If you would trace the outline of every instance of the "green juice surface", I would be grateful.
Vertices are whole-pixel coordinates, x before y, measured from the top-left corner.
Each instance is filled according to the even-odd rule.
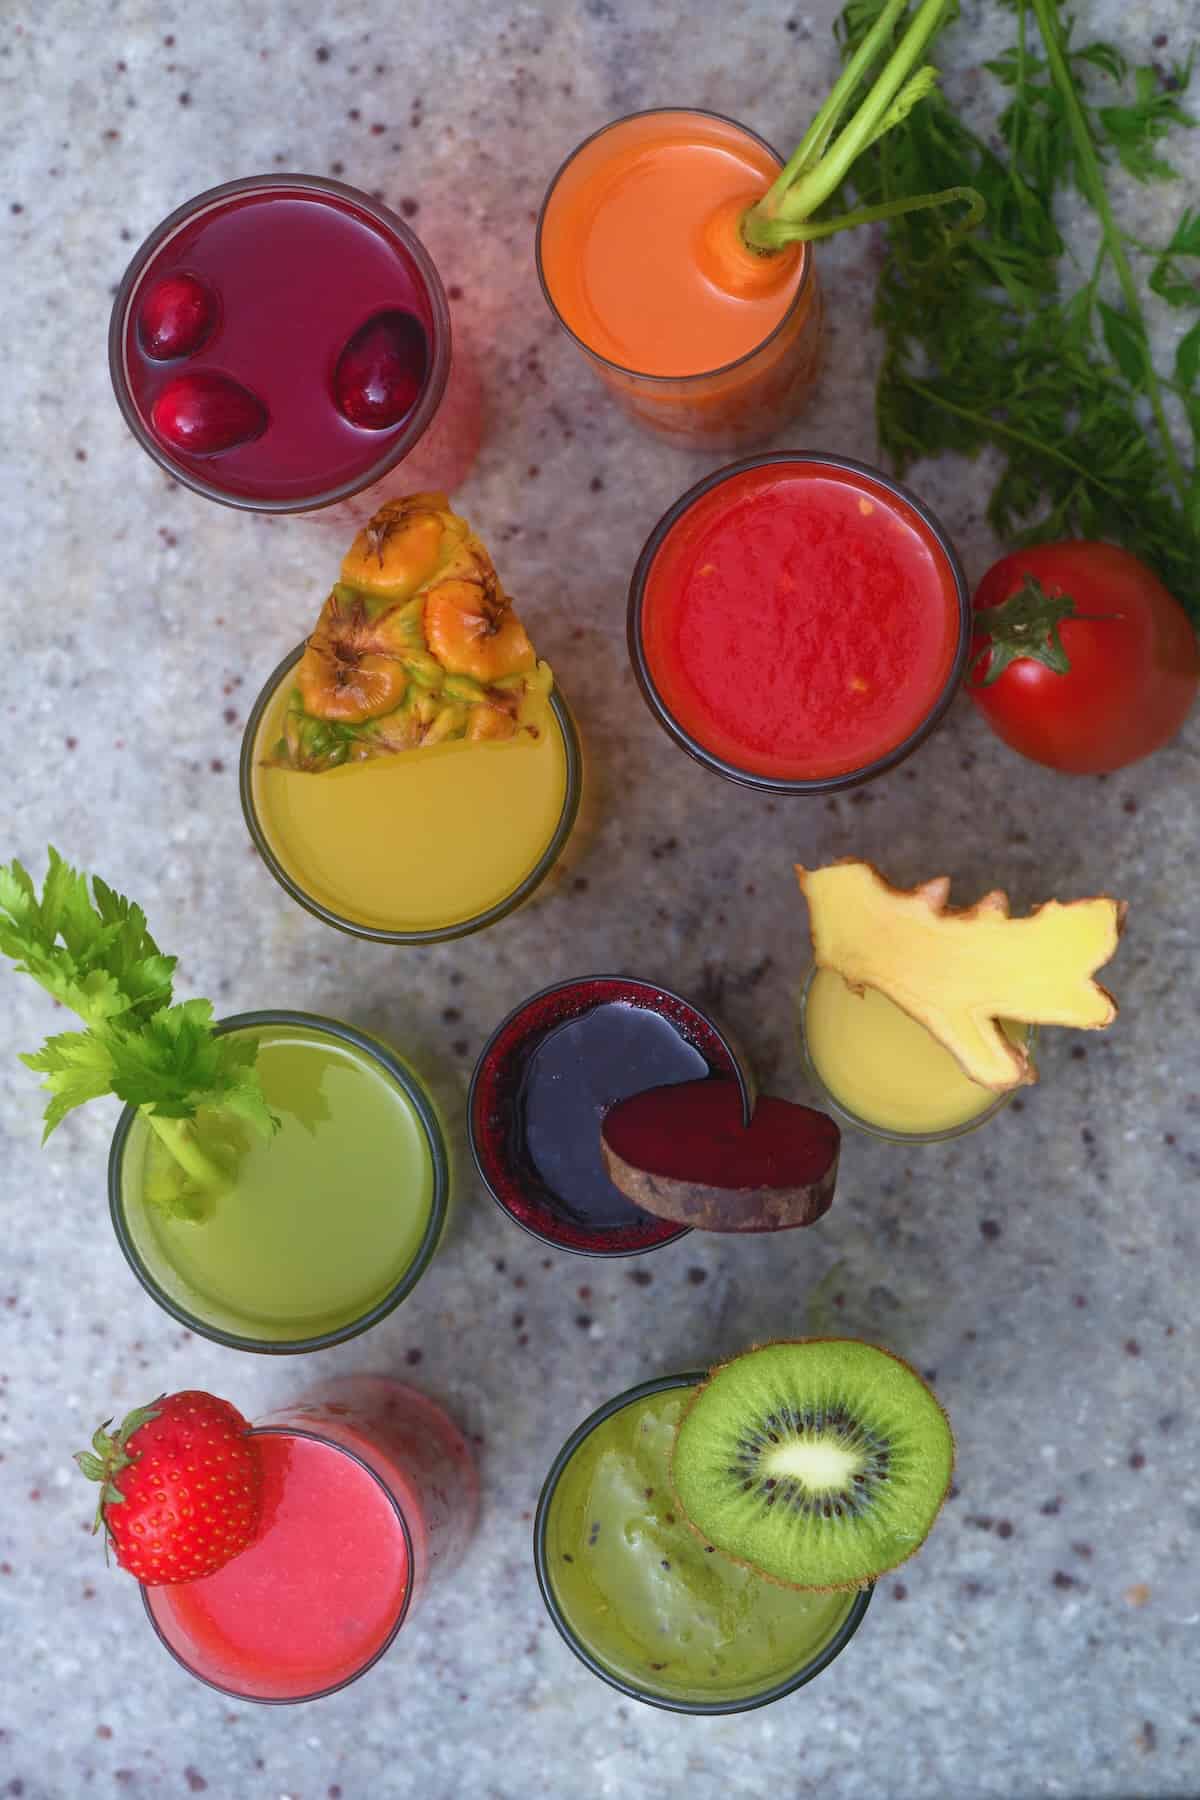
[[[599,1425],[574,1453],[555,1487],[547,1525],[546,1550],[550,1583],[565,1620],[582,1645],[609,1670],[632,1685],[668,1699],[717,1703],[748,1699],[779,1684],[810,1661],[836,1632],[858,1596],[797,1592],[770,1583],[706,1547],[680,1516],[668,1481],[668,1459],[676,1425],[690,1392],[683,1386],[636,1399]]]
[[[173,1160],[142,1117],[136,1117],[126,1144],[122,1170],[122,1201],[133,1244],[151,1276],[170,1298],[210,1327],[277,1342],[337,1331],[377,1305],[413,1264],[429,1225],[434,1193],[434,1166],[424,1126],[411,1099],[384,1067],[355,1045],[303,1026],[247,1027],[260,1044],[257,1066],[268,1103],[281,1125],[270,1140],[234,1123],[233,1176],[195,1221],[168,1216],[146,1196],[177,1179]],[[201,1143],[218,1144],[227,1124],[201,1115],[196,1123]]]

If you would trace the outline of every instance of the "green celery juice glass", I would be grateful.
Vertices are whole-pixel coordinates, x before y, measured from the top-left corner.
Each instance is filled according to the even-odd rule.
[[[269,1353],[305,1352],[340,1343],[377,1323],[410,1292],[433,1256],[445,1219],[450,1183],[446,1144],[433,1102],[412,1071],[389,1047],[346,1025],[308,1013],[276,1011],[237,1015],[216,1026],[217,1033],[247,1034],[258,1042],[257,1073],[279,1128],[269,1139],[224,1114],[198,1113],[195,1141],[227,1176],[214,1191],[191,1190],[143,1113],[127,1106],[115,1131],[109,1162],[110,1207],[118,1240],[136,1275],[157,1303],[190,1329],[229,1347]]]
[[[678,1511],[667,1473],[674,1432],[693,1386],[707,1379],[701,1371],[650,1380],[612,1399],[583,1422],[559,1452],[543,1487],[534,1527],[535,1564],[543,1598],[560,1635],[592,1672],[629,1697],[672,1711],[703,1714],[735,1713],[768,1704],[807,1683],[840,1653],[859,1626],[873,1591],[802,1591],[775,1584],[706,1546]]]

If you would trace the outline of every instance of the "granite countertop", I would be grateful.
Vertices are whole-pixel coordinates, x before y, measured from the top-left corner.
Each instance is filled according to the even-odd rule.
[[[502,1013],[546,980],[612,967],[657,977],[717,1007],[749,1046],[763,1083],[802,1092],[792,1012],[808,939],[790,865],[859,851],[905,881],[952,870],[966,898],[1001,880],[1020,903],[1117,887],[1133,922],[1111,974],[1123,1015],[1103,1040],[1046,1035],[1042,1083],[976,1137],[922,1150],[848,1143],[836,1207],[817,1230],[769,1243],[687,1239],[640,1262],[595,1263],[548,1251],[509,1224],[464,1174],[455,1228],[416,1294],[375,1332],[309,1364],[236,1355],[174,1327],[129,1276],[105,1216],[105,1163],[115,1103],[76,1112],[42,1151],[36,1080],[14,1060],[53,1024],[34,984],[2,972],[0,1087],[5,1246],[0,1276],[0,1795],[42,1800],[207,1794],[210,1800],[508,1800],[587,1793],[623,1800],[813,1794],[859,1797],[1195,1795],[1200,1765],[1200,1386],[1195,1298],[1200,1137],[1193,930],[1200,713],[1174,747],[1114,778],[1068,780],[1014,759],[964,701],[910,766],[849,797],[787,805],[725,785],[668,748],[637,696],[624,653],[624,584],[643,537],[669,502],[713,463],[640,438],[608,404],[540,301],[532,261],[532,224],[547,178],[582,135],[624,110],[671,100],[730,112],[787,147],[832,75],[831,0],[789,13],[762,0],[653,9],[623,0],[401,8],[344,0],[323,7],[58,2],[2,9],[0,83],[5,598],[3,847],[40,868],[46,841],[146,902],[158,936],[185,949],[180,986],[230,1012],[271,1004],[337,1014],[385,1034],[432,1074],[458,1134],[472,1059]],[[306,627],[347,519],[242,516],[175,487],[128,436],[109,391],[104,348],[111,292],[142,235],[184,198],[228,177],[276,168],[332,172],[405,208],[440,266],[487,401],[485,444],[458,498],[484,534],[577,711],[589,754],[587,816],[548,898],[486,934],[442,949],[396,952],[339,937],[286,901],[250,850],[237,805],[235,766],[243,715],[263,676]],[[881,1587],[858,1641],[816,1685],[760,1714],[696,1721],[625,1703],[576,1664],[545,1618],[531,1571],[530,1520],[548,1460],[585,1412],[632,1382],[805,1328],[816,1283],[846,1330],[883,1340],[935,1376],[960,1438],[957,1490],[924,1554]],[[476,1438],[486,1491],[480,1532],[458,1579],[414,1620],[385,1662],[346,1692],[299,1712],[232,1704],[185,1677],[152,1642],[133,1583],[105,1569],[69,1457],[101,1417],[174,1386],[213,1387],[254,1417],[324,1372],[397,1368],[443,1400]],[[820,250],[834,321],[816,404],[788,440],[871,459],[873,238],[857,232]],[[948,461],[913,472],[977,577],[996,552],[981,517],[988,471]],[[1187,54],[1187,0],[1092,0],[1087,24],[1137,57]],[[943,56],[959,99],[985,95],[999,9],[971,0]],[[1182,185],[1122,199],[1148,232],[1181,205]],[[1200,178],[1200,131],[1178,145],[1193,182]]]

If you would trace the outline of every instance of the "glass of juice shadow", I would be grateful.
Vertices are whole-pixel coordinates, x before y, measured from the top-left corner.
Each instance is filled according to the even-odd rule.
[[[267,764],[269,752],[285,733],[293,671],[306,647],[302,642],[272,672],[249,712],[241,746],[239,784],[244,820],[265,867],[289,896],[321,921],[353,936],[391,945],[433,944],[463,937],[502,921],[532,897],[550,874],[572,835],[583,790],[583,753],[571,711],[557,687],[551,692],[548,728],[530,745],[451,743],[313,774]]]
[[[214,1190],[196,1190],[181,1174],[140,1110],[127,1105],[113,1135],[108,1168],[110,1214],[121,1250],[149,1296],[184,1327],[229,1348],[269,1354],[296,1354],[326,1349],[368,1331],[406,1298],[428,1267],[442,1238],[451,1184],[447,1147],[433,1099],[409,1065],[382,1041],[333,1019],[292,1011],[265,1011],[232,1016],[215,1029],[257,1041],[257,1073],[280,1128],[269,1138],[226,1118],[197,1120],[198,1143],[225,1173]]]
[[[480,1484],[468,1443],[450,1417],[426,1395],[386,1375],[361,1374],[329,1379],[252,1427],[263,1467],[263,1508],[254,1541],[220,1570],[200,1580],[141,1589],[145,1611],[161,1643],[188,1673],[231,1698],[269,1704],[300,1703],[324,1697],[357,1680],[387,1652],[430,1588],[445,1580],[459,1562],[476,1524]]]
[[[608,1178],[601,1155],[600,1128],[604,1112],[615,1102],[655,1086],[714,1077],[736,1080],[747,1120],[753,1105],[753,1077],[735,1039],[705,1011],[660,984],[625,975],[597,975],[557,982],[520,1003],[491,1034],[475,1065],[468,1096],[468,1135],[478,1175],[501,1210],[525,1231],[554,1248],[594,1257],[630,1256],[657,1249],[688,1234],[690,1228],[652,1217],[627,1199]]]
[[[540,1590],[551,1619],[567,1645],[591,1672],[627,1697],[674,1712],[713,1715],[757,1709],[796,1691],[825,1669],[849,1643],[867,1610],[874,1588],[836,1592],[798,1591],[770,1582],[707,1547],[676,1511],[667,1471],[670,1445],[689,1390],[707,1378],[703,1372],[687,1372],[641,1383],[597,1408],[567,1439],[545,1478],[534,1523],[534,1560]]]
[[[536,232],[536,264],[544,296],[553,315],[624,410],[642,427],[684,449],[743,449],[765,441],[800,412],[815,385],[823,347],[822,303],[811,243],[797,247],[791,278],[769,297],[741,301],[711,286],[696,259],[693,246],[717,203],[741,196],[748,204],[767,188],[783,165],[776,151],[742,124],[702,109],[664,108],[631,114],[602,128],[577,147],[554,175],[543,201]],[[680,368],[679,319],[682,313],[702,320],[694,365]],[[657,333],[647,329],[656,288],[673,316]],[[608,271],[615,277],[611,290],[596,285],[595,276]],[[622,179],[636,162],[641,184]],[[646,257],[657,237],[661,264]],[[728,328],[735,316],[747,322],[731,336]],[[649,292],[643,296],[636,282],[639,268]]]
[[[404,220],[375,199],[339,181],[299,173],[250,176],[225,183],[189,199],[156,227],[132,258],[114,300],[109,329],[109,367],[116,399],[134,438],[172,478],[207,498],[241,509],[275,513],[307,512],[343,501],[394,472],[432,428],[445,398],[452,365],[450,311],[439,275],[424,245]],[[455,432],[479,438],[479,405],[468,396],[455,401]]]
[[[904,1145],[945,1142],[976,1130],[1006,1108],[1019,1090],[1013,1088],[998,1094],[971,1081],[934,1036],[881,993],[869,989],[857,997],[835,971],[811,969],[798,996],[797,1024],[807,1076],[823,1101],[843,1122],[868,1135]],[[1007,1035],[1033,1052],[1037,1038],[1036,1026],[1002,1022]]]
[[[675,744],[708,770],[741,785],[776,795],[824,796],[868,782],[896,767],[917,749],[944,718],[967,671],[972,631],[971,595],[964,572],[944,528],[914,493],[868,465],[824,452],[795,451],[749,457],[716,471],[693,486],[662,516],[643,548],[630,581],[626,640],[635,678],[651,714]],[[752,531],[756,548],[755,577],[747,573],[746,538]],[[754,715],[744,703],[754,693],[763,696]]]

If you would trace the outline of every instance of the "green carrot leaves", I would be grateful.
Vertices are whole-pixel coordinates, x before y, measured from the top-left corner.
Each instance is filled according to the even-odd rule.
[[[163,955],[149,933],[142,910],[99,880],[72,869],[51,847],[48,870],[40,895],[26,869],[17,861],[0,867],[0,951],[82,1019],[86,1029],[60,1033],[20,1060],[44,1077],[43,1087],[51,1094],[45,1112],[46,1137],[73,1108],[108,1092],[145,1111],[153,1128],[188,1174],[201,1185],[218,1176],[194,1138],[177,1121],[192,1121],[200,1107],[228,1112],[267,1135],[276,1127],[255,1072],[256,1043],[214,1032],[212,1004],[203,998],[172,1004],[172,977],[177,959]]]
[[[987,66],[1011,92],[992,132],[972,132],[938,91],[859,157],[839,197],[875,209],[959,183],[979,190],[988,208],[982,230],[960,238],[938,214],[895,212],[888,225],[889,255],[876,291],[876,319],[886,338],[876,395],[878,439],[902,471],[917,457],[952,451],[972,456],[987,446],[1002,459],[987,515],[997,535],[1017,543],[1076,536],[1115,539],[1151,565],[1200,626],[1200,320],[1185,323],[1169,375],[1154,366],[1146,313],[1154,297],[1200,316],[1200,213],[1186,208],[1166,245],[1149,247],[1120,225],[1107,188],[1111,171],[1119,167],[1140,181],[1166,180],[1175,173],[1165,152],[1167,132],[1196,123],[1179,97],[1191,66],[1131,68],[1112,44],[1072,45],[1066,11],[1056,0],[1011,0],[1016,42]],[[1057,223],[1058,207],[1073,186],[1094,214],[1098,246],[1093,264],[1075,277]],[[850,0],[837,31],[848,66],[888,12],[883,0]],[[1186,457],[1177,438],[1181,421],[1193,444]]]

